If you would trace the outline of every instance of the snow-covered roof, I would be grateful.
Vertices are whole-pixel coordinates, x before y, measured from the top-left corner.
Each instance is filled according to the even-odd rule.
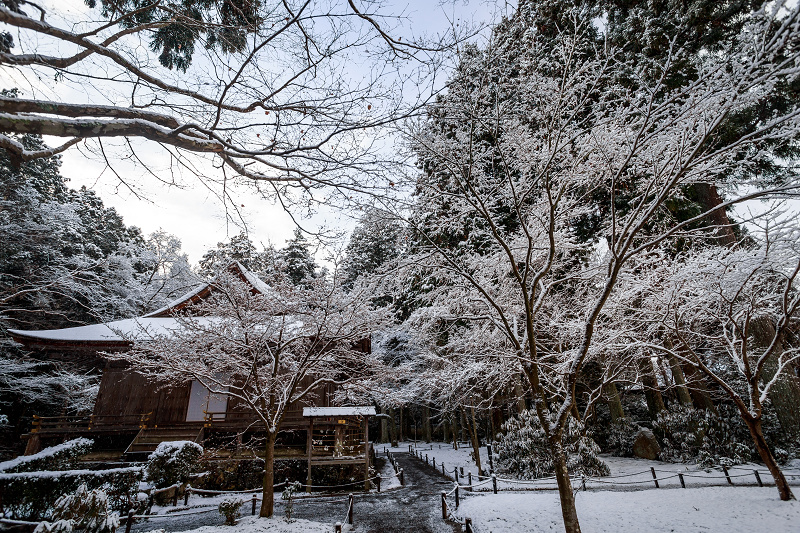
[[[371,406],[354,406],[350,407],[303,407],[303,417],[324,417],[347,416],[375,416],[376,412],[375,408]]]
[[[138,318],[120,320],[106,323],[52,330],[20,330],[8,329],[12,336],[20,338],[89,343],[118,343],[150,338],[171,333],[181,327],[178,321],[174,318],[149,318],[142,317]],[[192,320],[203,322],[213,320],[209,317],[196,317]]]
[[[17,341],[33,340],[67,342],[67,343],[124,344],[134,341],[167,334],[180,328],[173,314],[192,302],[203,299],[211,292],[214,280],[202,284],[159,309],[139,317],[92,325],[50,330],[8,330]],[[240,275],[254,290],[263,295],[277,295],[273,289],[236,260],[227,267],[228,272]],[[296,320],[285,325],[290,331],[302,328],[302,320]],[[193,319],[201,322],[215,319],[197,317]],[[289,316],[281,319],[286,321]]]
[[[208,287],[208,283],[204,283],[199,285],[192,290],[181,296],[171,301],[161,308],[149,313],[143,315],[143,318],[156,317],[165,313],[191,299],[196,296]]]
[[[144,318],[157,317],[165,317],[180,309],[189,303],[195,300],[200,300],[206,297],[211,291],[214,280],[197,285],[193,290],[192,290],[170,302],[161,308],[144,315]],[[263,295],[275,295],[275,291],[238,261],[234,261],[228,265],[226,270],[231,273],[240,275],[242,279],[248,283],[254,290]]]

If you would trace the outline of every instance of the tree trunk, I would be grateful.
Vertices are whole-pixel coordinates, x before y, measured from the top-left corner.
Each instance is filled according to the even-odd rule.
[[[784,475],[772,454],[763,435],[761,424],[761,419],[754,419],[748,415],[743,416],[751,434],[760,457],[769,470],[776,484],[781,500],[785,501],[794,500],[795,498]]]
[[[405,430],[404,423],[404,408],[401,406],[398,411],[398,434],[399,432],[398,441],[406,441],[405,435],[404,428]]]
[[[715,233],[718,244],[725,246],[731,246],[737,243],[736,237],[731,222],[724,209],[719,209],[706,216],[707,221],[716,227]],[[715,184],[698,183],[691,186],[696,200],[701,204],[704,211],[710,210],[722,203],[722,199],[719,194]]]
[[[783,432],[792,439],[796,439],[800,437],[800,388],[800,379],[785,371],[770,388],[768,396],[774,409]],[[770,345],[776,333],[775,328],[770,318],[764,317],[751,321],[750,329],[753,335],[753,345],[764,348]],[[780,338],[778,348],[772,356],[765,363],[761,381],[766,383],[772,380],[778,370],[779,358],[784,349],[783,344],[783,339]]]
[[[707,391],[705,380],[698,370],[693,365],[687,364],[683,366],[684,373],[687,378],[687,385],[695,407],[699,409],[704,409],[713,413],[717,413],[716,408],[710,396]]]
[[[430,443],[432,440],[432,433],[430,415],[430,407],[426,405],[423,412],[423,427],[424,439],[426,443]]]
[[[395,421],[395,412],[394,408],[390,408],[389,411],[390,418],[389,421],[390,432],[391,444],[394,448],[398,446],[397,425]]]
[[[686,385],[685,377],[681,366],[677,358],[670,354],[668,358],[678,397],[680,403],[687,407],[691,407],[693,405],[692,398]],[[666,347],[671,348],[671,344]]]
[[[565,530],[566,533],[580,533],[581,529],[579,524],[571,482],[567,468],[566,457],[563,447],[560,441],[555,442],[551,441],[550,445],[554,460],[555,472]]]
[[[458,448],[458,435],[459,429],[458,416],[456,412],[452,416],[452,428],[453,446],[456,451]]]
[[[390,442],[389,431],[389,425],[388,421],[386,417],[381,417],[380,422],[381,439],[380,440],[381,443],[386,443]],[[381,414],[387,414],[387,410],[384,408],[381,409]]]
[[[658,413],[666,408],[659,388],[657,379],[654,373],[652,362],[649,358],[640,360],[639,366],[649,414],[651,419],[656,421]]]
[[[477,424],[474,407],[471,407],[471,426],[469,429],[469,433],[476,465],[478,470],[478,475],[483,477],[484,473],[481,465],[480,452],[480,444],[477,432]],[[465,419],[467,419],[466,414],[465,415]]]
[[[525,393],[521,383],[518,379],[514,387],[514,391],[516,402],[516,412],[521,415],[526,409]]]
[[[608,382],[603,385],[603,391],[610,411],[612,423],[613,422],[625,416],[617,386],[612,382]]]
[[[274,507],[274,450],[276,435],[268,431],[265,452],[265,460],[262,493],[262,502],[259,515],[261,517],[269,517],[273,515]]]

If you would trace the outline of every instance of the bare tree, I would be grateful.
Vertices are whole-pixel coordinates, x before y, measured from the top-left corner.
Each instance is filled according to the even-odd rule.
[[[762,427],[765,402],[782,382],[796,380],[792,370],[800,358],[800,350],[793,339],[800,317],[800,294],[797,277],[800,272],[800,230],[795,222],[779,222],[771,211],[760,220],[761,230],[735,248],[707,248],[642,268],[627,283],[638,286],[645,299],[638,318],[641,329],[633,343],[665,353],[701,372],[732,400],[750,432],[756,450],[773,477],[782,501],[795,498],[766,441]]]
[[[426,73],[416,67],[429,64],[438,47],[390,35],[402,19],[381,14],[378,3],[360,7],[354,2],[223,0],[195,4],[158,0],[90,0],[84,14],[61,11],[58,6],[26,0],[0,1],[0,21],[7,29],[0,44],[0,63],[5,67],[8,79],[34,98],[0,97],[0,144],[17,164],[83,146],[111,165],[103,139],[120,138],[129,159],[141,162],[146,152],[136,138],[160,145],[172,159],[171,165],[208,178],[210,165],[221,169],[223,177],[242,176],[263,184],[263,192],[283,195],[292,188],[305,193],[330,186],[342,187],[342,196],[351,191],[390,188],[377,174],[387,162],[374,132],[411,112],[424,97]],[[60,147],[27,150],[15,136],[27,132],[64,138]],[[206,156],[206,164],[186,154]],[[415,96],[402,92],[406,86],[413,87]]]
[[[260,516],[273,515],[274,453],[275,441],[289,406],[308,403],[330,385],[342,392],[351,388],[360,393],[359,378],[368,375],[380,366],[376,358],[357,349],[355,345],[385,323],[386,312],[372,307],[368,292],[362,288],[345,294],[337,284],[318,278],[301,287],[293,285],[284,276],[271,280],[270,289],[259,293],[236,276],[223,274],[213,284],[212,297],[190,309],[191,316],[175,316],[175,327],[144,342],[139,341],[129,353],[108,356],[128,362],[132,367],[161,384],[183,384],[191,380],[199,382],[213,394],[234,400],[251,412],[266,435],[263,498]]]
[[[430,119],[413,127],[408,135],[425,173],[414,177],[417,204],[409,221],[419,238],[418,252],[406,262],[425,287],[424,296],[465,320],[482,321],[501,333],[510,347],[509,354],[526,378],[538,417],[552,451],[565,528],[570,533],[580,530],[563,443],[564,430],[577,402],[576,389],[584,366],[613,341],[604,318],[604,308],[634,259],[683,232],[709,230],[710,210],[682,222],[671,221],[668,207],[682,195],[683,187],[698,183],[716,184],[723,174],[739,172],[749,187],[733,192],[713,212],[751,198],[798,193],[798,183],[792,181],[767,189],[748,170],[749,156],[765,143],[777,140],[795,142],[800,132],[800,110],[796,107],[778,112],[747,134],[729,136],[723,125],[730,114],[769,98],[774,86],[796,76],[796,55],[790,50],[800,33],[800,10],[779,5],[755,14],[734,44],[716,53],[693,59],[699,77],[675,89],[663,82],[684,56],[676,37],[665,61],[634,67],[617,58],[613,50],[596,48],[588,36],[593,30],[587,12],[573,11],[571,28],[550,39],[534,31],[513,32],[513,40],[494,39],[485,49],[466,49],[445,97],[430,107]],[[597,208],[587,200],[596,193],[610,198],[610,209],[597,242],[583,242],[575,236],[575,219]],[[623,81],[635,77],[635,90]]]

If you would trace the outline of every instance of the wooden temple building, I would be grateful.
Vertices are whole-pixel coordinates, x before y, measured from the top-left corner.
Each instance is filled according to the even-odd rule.
[[[78,436],[95,440],[95,457],[107,460],[139,460],[151,453],[161,442],[187,440],[222,450],[232,456],[262,449],[256,415],[245,406],[225,396],[211,394],[202,384],[194,380],[179,387],[166,388],[150,381],[122,362],[104,359],[100,353],[127,351],[140,338],[174,327],[176,312],[191,312],[191,305],[208,297],[213,290],[213,281],[203,284],[164,307],[141,317],[93,325],[61,329],[32,331],[10,330],[12,338],[43,360],[68,363],[86,372],[101,374],[98,395],[91,415],[79,416],[36,417],[27,438],[26,455],[43,448]],[[370,448],[368,430],[369,417],[376,415],[374,407],[363,406],[345,407],[332,405],[333,389],[328,386],[316,394],[313,405],[291,405],[282,424],[276,447],[276,459],[291,458],[308,461],[309,470],[314,465],[363,464],[369,470]],[[254,292],[270,295],[271,288],[236,261],[228,269],[251,286]],[[361,351],[370,352],[370,339],[363,339],[357,346]]]

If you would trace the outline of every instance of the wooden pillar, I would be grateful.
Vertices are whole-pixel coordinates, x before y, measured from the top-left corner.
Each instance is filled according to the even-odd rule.
[[[307,488],[306,490],[309,494],[311,491],[312,479],[312,461],[313,439],[313,417],[310,417],[308,430],[307,437],[307,469],[308,467],[307,476]]]
[[[32,455],[41,451],[41,440],[38,434],[32,434],[28,439],[27,443],[25,448],[24,455]]]

